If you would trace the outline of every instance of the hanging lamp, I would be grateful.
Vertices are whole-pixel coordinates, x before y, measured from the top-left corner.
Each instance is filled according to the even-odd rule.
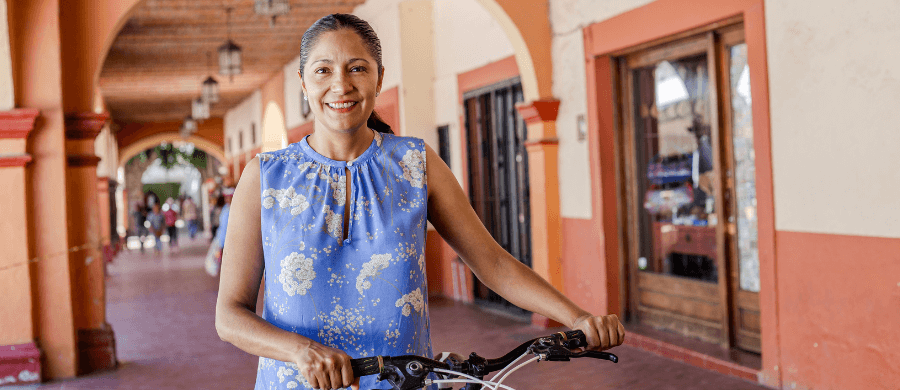
[[[283,15],[290,13],[290,0],[255,0],[255,4],[254,9],[257,14],[270,17],[270,27],[274,27],[277,17]]]
[[[205,100],[202,96],[192,101],[192,113],[191,118],[198,120],[203,120],[208,119],[210,115],[210,111],[209,102]]]
[[[226,9],[227,38],[226,42],[218,48],[219,60],[219,74],[225,76],[229,76],[229,80],[233,82],[233,76],[238,75],[242,73],[242,60],[241,56],[242,52],[241,48],[231,40],[230,29],[230,17],[232,8],[228,8]]]
[[[219,100],[219,83],[211,75],[202,82],[201,91],[201,97],[209,103],[217,103]],[[208,51],[207,56],[207,62],[208,68],[211,68],[211,61],[212,53]]]
[[[190,116],[187,116],[184,121],[181,127],[181,134],[185,139],[196,132],[198,127],[196,120]]]

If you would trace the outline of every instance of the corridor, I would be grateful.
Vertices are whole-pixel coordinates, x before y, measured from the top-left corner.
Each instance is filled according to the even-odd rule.
[[[217,288],[216,280],[205,273],[202,266],[208,240],[183,237],[180,248],[171,251],[165,243],[162,253],[131,251],[122,252],[108,267],[107,287],[108,321],[114,328],[120,365],[117,370],[97,373],[71,380],[48,382],[40,386],[17,387],[21,389],[241,389],[252,389],[257,359],[219,340],[214,329],[214,310]],[[618,365],[602,361],[574,361],[570,363],[541,363],[527,366],[506,380],[514,389],[723,389],[736,390],[765,389],[758,385],[663,358],[626,345],[613,350],[620,358]],[[435,298],[430,304],[435,351],[451,350],[463,353],[474,351],[489,357],[499,356],[523,341],[552,331],[543,331],[473,307]]]

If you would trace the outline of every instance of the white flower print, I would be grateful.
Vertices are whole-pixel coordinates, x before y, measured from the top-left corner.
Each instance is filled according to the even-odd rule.
[[[330,181],[330,185],[332,188],[332,194],[334,199],[337,206],[341,206],[345,205],[346,201],[346,176],[341,177],[335,177],[335,179]]]
[[[343,232],[342,231],[342,226],[343,220],[341,214],[333,212],[328,205],[325,205],[325,209],[326,215],[325,214],[326,228],[328,234],[338,240],[341,240]]]
[[[369,279],[379,276],[382,270],[386,269],[392,259],[392,255],[389,253],[380,255],[378,254],[372,255],[369,262],[364,263],[361,271],[357,278],[356,287],[360,294],[361,295],[365,296],[364,291],[371,287],[371,283]]]
[[[405,316],[409,316],[411,313],[411,309],[414,309],[417,313],[421,314],[424,307],[424,300],[420,288],[417,289],[405,295],[396,301],[395,304],[396,307],[402,307],[402,314]]]
[[[284,290],[290,297],[296,294],[303,295],[312,287],[312,280],[317,276],[313,268],[313,259],[307,258],[302,254],[294,252],[281,261],[281,272],[278,279],[283,285]]]
[[[421,254],[418,260],[418,264],[420,269],[424,274],[425,271],[425,255],[423,254]]]
[[[286,377],[290,376],[294,374],[294,370],[283,366],[278,368],[277,375],[279,379],[279,383],[284,383]]]
[[[297,215],[308,208],[310,204],[304,195],[296,193],[293,187],[288,188],[283,190],[267,189],[263,192],[263,196],[262,205],[267,209],[271,209],[277,202],[280,208],[285,209],[290,208],[291,215]]]
[[[413,187],[419,188],[423,188],[425,180],[425,156],[423,152],[414,149],[412,150],[408,150],[399,164],[403,169],[403,178],[410,182]]]

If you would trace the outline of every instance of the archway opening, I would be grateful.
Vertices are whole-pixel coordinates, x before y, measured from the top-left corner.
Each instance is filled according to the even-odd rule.
[[[288,145],[287,133],[285,123],[285,118],[280,108],[276,102],[272,101],[267,104],[264,115],[263,120],[262,147],[262,152],[268,152],[284,148]]]

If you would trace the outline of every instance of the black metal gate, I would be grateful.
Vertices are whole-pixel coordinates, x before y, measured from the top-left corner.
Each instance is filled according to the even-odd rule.
[[[524,143],[526,139],[526,125],[515,108],[516,103],[524,101],[520,80],[516,78],[464,94],[465,122],[466,127],[470,201],[481,220],[498,243],[518,260],[530,267],[532,262],[531,251],[528,161]],[[515,314],[528,314],[523,310],[513,305],[476,280],[473,292],[477,301],[488,306],[499,306]]]

